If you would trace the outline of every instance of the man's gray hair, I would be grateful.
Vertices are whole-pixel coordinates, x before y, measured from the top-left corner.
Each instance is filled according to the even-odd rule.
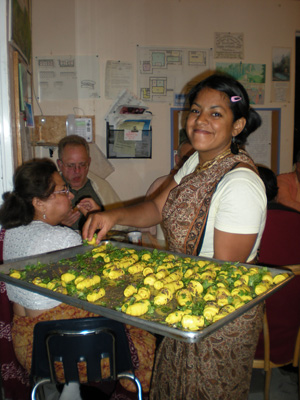
[[[62,139],[60,141],[58,144],[58,157],[61,161],[61,159],[65,145],[75,145],[79,146],[80,145],[84,146],[87,152],[88,156],[90,156],[90,152],[89,145],[86,140],[82,137],[77,135],[68,135],[70,136],[66,136]]]

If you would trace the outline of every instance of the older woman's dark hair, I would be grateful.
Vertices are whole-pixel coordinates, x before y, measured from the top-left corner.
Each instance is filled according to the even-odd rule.
[[[42,199],[47,199],[53,192],[55,188],[55,183],[53,177],[53,173],[57,171],[56,165],[50,160],[46,158],[34,159],[24,163],[15,171],[14,178],[14,191],[3,193],[3,199],[4,201],[0,209],[0,224],[6,229],[17,227],[23,225],[27,225],[33,220],[35,211],[32,201],[34,197]]]
[[[275,199],[278,193],[277,178],[274,172],[270,169],[266,167],[262,166],[257,166],[258,171],[261,178],[264,183],[266,189],[267,201],[269,202]]]
[[[257,112],[252,107],[251,109],[248,95],[243,85],[233,78],[224,74],[214,74],[200,82],[192,88],[188,96],[190,107],[199,93],[202,89],[207,88],[217,90],[224,93],[228,96],[230,103],[230,107],[233,113],[234,118],[234,122],[243,116],[247,120],[244,128],[240,134],[235,137],[235,142],[239,145],[245,144],[247,137],[261,125],[261,118]],[[231,101],[234,96],[235,100],[236,100],[236,96],[241,99],[237,101]]]

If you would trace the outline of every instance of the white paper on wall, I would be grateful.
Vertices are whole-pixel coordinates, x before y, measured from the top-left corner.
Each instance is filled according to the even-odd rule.
[[[50,56],[35,56],[35,86],[38,90],[38,101],[52,100],[85,99],[100,98],[100,74],[99,59],[98,55],[60,56],[48,55]]]

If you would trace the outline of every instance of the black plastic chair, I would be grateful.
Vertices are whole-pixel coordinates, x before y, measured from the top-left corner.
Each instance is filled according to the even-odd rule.
[[[31,375],[40,379],[33,387],[30,399],[35,400],[37,389],[45,383],[61,384],[71,382],[78,382],[83,384],[95,382],[109,381],[126,378],[134,381],[137,387],[138,400],[142,400],[142,390],[140,382],[134,374],[128,342],[124,327],[122,323],[102,317],[61,320],[40,322],[35,325],[34,333]],[[100,367],[106,361],[106,370]]]

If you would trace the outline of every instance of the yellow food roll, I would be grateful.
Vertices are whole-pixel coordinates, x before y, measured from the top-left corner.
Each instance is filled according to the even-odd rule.
[[[210,271],[210,270],[205,272],[201,274],[200,273],[200,277],[202,280],[206,280],[211,281],[216,277],[216,273],[213,272],[215,271]]]
[[[239,286],[235,288],[231,291],[231,294],[232,296],[239,295],[240,297],[240,293],[244,295],[245,294],[247,294],[251,292],[251,290],[248,286],[244,285],[240,286]]]
[[[95,259],[101,257],[104,259],[104,258],[106,254],[107,253],[95,252],[92,257],[93,258]]]
[[[170,269],[174,267],[174,264],[170,262],[164,262],[164,263],[160,265],[157,269],[157,272],[161,271],[159,270]]]
[[[77,289],[79,290],[83,290],[84,288],[88,288],[93,286],[99,283],[100,283],[101,279],[100,276],[96,275],[93,276],[88,278],[86,278],[78,283],[76,286]]]
[[[106,244],[103,244],[97,247],[95,247],[92,249],[92,253],[96,253],[101,252],[99,253],[103,252],[101,253],[106,254],[105,251],[107,247]]]
[[[216,305],[212,305],[214,304],[205,306],[203,311],[203,315],[207,320],[212,321],[213,317],[218,313],[220,308]]]
[[[145,287],[141,287],[140,289],[139,287],[137,294],[143,299],[149,299],[151,295],[151,292],[149,288]]]
[[[180,306],[185,306],[192,303],[192,296],[189,290],[187,289],[182,289],[178,291],[177,291],[175,295],[177,301]]]
[[[153,273],[148,275],[147,275],[144,280],[144,285],[146,285],[153,286],[156,281],[157,280],[155,275]]]
[[[183,276],[183,275],[182,271],[179,269],[177,270],[166,277],[162,280],[164,284],[174,282],[172,281],[181,280]]]
[[[177,290],[178,290],[184,287],[184,283],[180,280],[181,281],[176,281],[169,283],[165,284],[164,287],[165,288],[169,289],[169,291],[170,289],[173,295]]]
[[[164,284],[162,280],[157,280],[153,283],[155,284],[153,285],[156,290],[161,290],[164,286]]]
[[[134,294],[137,293],[137,289],[136,287],[132,285],[128,285],[125,289],[124,292],[124,296],[126,297],[130,297]]]
[[[214,316],[212,320],[212,322],[216,322],[221,319],[228,315],[228,313],[226,312],[222,313],[224,312],[220,313]]]
[[[186,310],[184,311],[178,310],[171,313],[166,317],[165,322],[172,325],[173,324],[175,324],[181,321],[182,317],[187,314],[190,314],[191,312],[191,310]]]
[[[115,280],[119,278],[125,274],[124,270],[120,268],[114,268],[108,272],[108,277],[113,280]]]
[[[65,295],[69,294],[68,293],[66,288],[62,286],[57,286],[59,287],[56,287],[52,290],[55,292],[60,293]]]
[[[283,274],[279,274],[275,276],[274,275],[273,282],[275,284],[277,284],[283,281],[288,278],[289,275],[286,273],[281,273]]]
[[[65,284],[66,282],[66,284],[71,282],[72,281],[76,278],[76,277],[77,276],[72,273],[65,273],[61,275],[61,279]]]
[[[48,289],[53,291],[56,287],[60,286],[61,282],[58,280],[52,280],[54,281],[50,281],[47,285],[47,287]]]
[[[214,301],[216,300],[216,296],[215,292],[207,292],[203,297],[204,300],[207,301]]]
[[[154,273],[154,269],[150,267],[145,267],[143,271],[143,276],[145,276],[145,277],[149,275]]]
[[[37,277],[33,279],[32,283],[38,286],[42,287],[47,288],[47,284],[43,283],[40,277]]]
[[[82,275],[78,276],[74,281],[75,285],[76,285],[80,282],[84,280],[86,278]]]
[[[21,276],[20,272],[16,271],[12,271],[14,272],[11,272],[9,276],[14,277],[12,278],[20,279],[21,277]]]
[[[243,302],[243,300],[238,296],[234,296],[232,303],[232,305],[233,305],[235,309],[237,309],[243,306],[244,304],[245,306],[245,302]]]
[[[255,293],[258,295],[259,295],[265,292],[269,289],[269,285],[268,285],[264,283],[258,283],[260,284],[256,285],[255,289]]]
[[[147,253],[145,254],[143,254],[141,258],[143,261],[147,261],[151,259],[151,254]]]
[[[254,275],[259,273],[259,269],[256,267],[251,267],[250,269],[249,267],[247,274],[250,275]]]
[[[87,295],[87,301],[92,302],[94,302],[101,298],[105,296],[105,290],[104,288],[100,288],[93,291],[93,292]]]
[[[187,286],[187,288],[191,293],[194,296],[200,296],[203,292],[203,287],[201,283],[195,280],[191,280]]]
[[[145,267],[145,264],[141,262],[137,262],[137,263],[133,265],[128,268],[128,272],[133,275],[139,273],[143,271]]]
[[[162,270],[158,270],[160,271],[155,274],[155,275],[158,280],[162,279],[169,275],[171,273],[166,269],[160,269]]]
[[[129,306],[128,306],[125,312],[126,312],[126,314],[133,316],[140,316],[146,314],[148,311],[150,306],[150,302],[147,300],[141,300]]]
[[[190,268],[185,272],[184,277],[186,279],[187,279],[194,275],[196,271],[195,270],[195,269]]]
[[[95,234],[92,239],[89,241],[87,241],[87,244],[96,246],[96,241],[97,237]]]
[[[181,324],[183,327],[184,328],[193,331],[198,330],[204,326],[204,317],[202,316],[189,315],[185,315],[182,317]]]
[[[167,288],[163,288],[158,295],[155,296],[153,301],[156,306],[166,305],[167,304],[172,300],[173,296],[172,292],[168,289]]]

